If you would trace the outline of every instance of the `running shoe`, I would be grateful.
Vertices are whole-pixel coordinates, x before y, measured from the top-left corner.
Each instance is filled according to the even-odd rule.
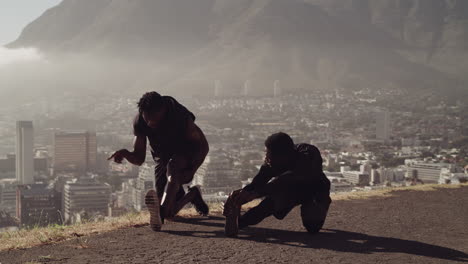
[[[199,186],[194,186],[189,188],[189,192],[194,192],[195,194],[195,196],[193,200],[192,199],[192,204],[193,204],[196,210],[200,215],[207,216],[209,212],[209,208],[207,204],[203,200]]]
[[[150,226],[152,230],[157,232],[161,230],[162,224],[160,208],[160,203],[157,194],[155,190],[149,190],[146,195],[145,198],[145,203],[147,207],[150,214]]]
[[[230,195],[230,197],[227,200],[224,205],[223,214],[226,218],[225,229],[225,235],[229,237],[235,237],[238,235],[239,229],[239,218],[240,214],[241,206],[236,205]]]

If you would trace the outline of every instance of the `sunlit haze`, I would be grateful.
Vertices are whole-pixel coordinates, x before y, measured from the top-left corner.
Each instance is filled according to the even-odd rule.
[[[309,262],[338,263],[444,263],[468,260],[467,227],[468,175],[468,0],[0,0],[0,263],[92,263],[195,263],[304,263]],[[8,230],[47,226],[53,230],[32,229],[34,236],[29,240],[28,229],[17,233]],[[126,227],[94,237],[102,222],[112,229]],[[253,199],[263,199],[255,210],[244,213],[242,204],[256,205]],[[392,192],[394,187],[432,192]],[[192,210],[177,215],[189,203]],[[181,220],[195,212],[202,216]],[[79,223],[92,224],[90,231]],[[242,229],[258,223],[260,228]],[[223,239],[239,235],[240,240]],[[324,233],[306,237],[305,233]]]
[[[0,67],[11,64],[19,62],[30,62],[37,61],[41,59],[41,56],[37,50],[33,48],[5,49],[7,48],[1,47],[0,47]]]

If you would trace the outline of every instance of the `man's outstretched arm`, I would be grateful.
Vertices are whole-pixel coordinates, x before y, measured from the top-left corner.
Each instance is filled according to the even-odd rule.
[[[266,165],[262,165],[259,171],[255,177],[253,178],[252,183],[249,184],[243,188],[243,190],[252,192],[256,192],[258,189],[263,187],[264,186],[273,178],[274,174],[273,170],[270,166]]]
[[[261,167],[259,171],[250,184],[246,186],[242,189],[234,191],[231,195],[232,199],[234,200],[236,204],[241,205],[249,202],[257,198],[262,197],[261,191],[274,176],[274,173],[272,169],[269,165],[266,164]]]
[[[122,149],[117,151],[111,156],[107,160],[112,160],[113,159],[115,163],[120,163],[125,159],[131,163],[135,165],[140,166],[144,163],[146,156],[146,149],[147,141],[146,136],[135,136],[134,143],[134,148],[132,152],[126,149]]]

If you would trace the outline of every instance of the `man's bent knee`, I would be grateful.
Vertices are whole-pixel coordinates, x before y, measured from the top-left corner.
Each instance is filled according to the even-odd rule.
[[[319,232],[322,228],[324,224],[325,220],[317,221],[304,221],[303,219],[303,226],[306,228],[307,232],[311,234],[315,234]]]
[[[332,200],[328,197],[324,199],[316,200],[316,199],[301,205],[301,216],[303,224],[309,233],[317,233],[323,227],[328,211],[331,201]]]

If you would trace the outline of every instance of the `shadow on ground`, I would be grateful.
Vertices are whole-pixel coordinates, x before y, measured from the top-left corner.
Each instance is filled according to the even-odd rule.
[[[250,227],[241,231],[237,239],[257,242],[262,243],[279,244],[289,246],[306,248],[325,249],[341,252],[349,252],[362,254],[381,253],[401,253],[453,261],[468,262],[468,254],[454,249],[429,244],[417,241],[386,237],[374,236],[366,234],[334,229],[323,229],[320,233],[313,235],[303,232],[254,227]],[[224,222],[224,218],[220,217],[212,217],[208,218],[199,218],[179,219],[176,221],[185,223],[219,228],[219,231],[163,231],[173,235],[208,238],[226,238],[223,232]]]

